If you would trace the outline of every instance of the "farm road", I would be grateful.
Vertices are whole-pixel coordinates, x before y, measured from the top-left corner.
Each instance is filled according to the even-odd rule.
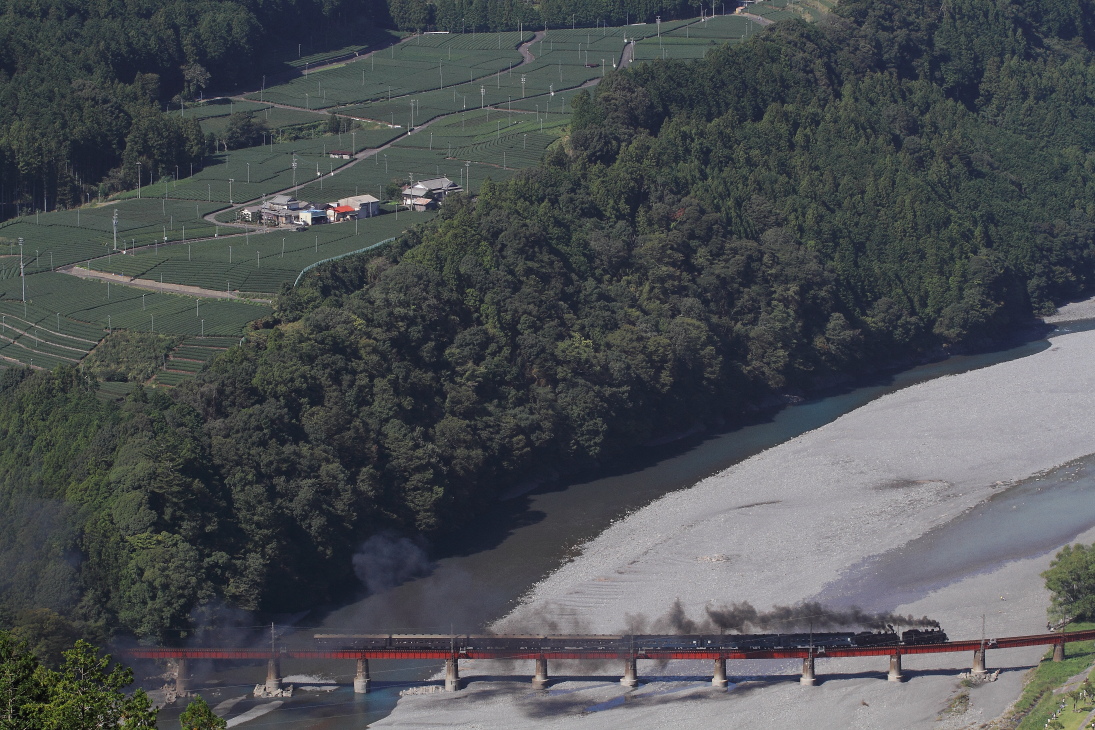
[[[271,305],[273,300],[268,299],[241,297],[238,293],[233,295],[231,291],[217,290],[210,290],[194,286],[169,283],[163,283],[150,280],[91,270],[73,264],[57,268],[58,272],[67,274],[81,278],[112,282],[136,288],[165,293],[180,294],[198,298],[215,299],[229,299]]]
[[[455,111],[453,114],[441,115],[402,134],[389,142],[378,147],[366,149],[355,153],[353,160],[333,171],[316,177],[315,180],[330,179],[353,166],[362,160],[369,159],[393,146],[397,142],[412,134],[422,131],[434,123],[456,115]],[[535,43],[541,41],[546,35],[546,31],[537,31],[531,40],[520,45],[518,49],[523,59],[516,68],[535,61],[535,57],[531,51],[531,46]],[[224,209],[204,215],[205,220],[216,225],[228,226],[240,229],[258,230],[260,227],[236,222],[222,222],[215,217],[225,211]],[[299,107],[281,104],[272,104],[273,106],[300,111],[313,111],[315,114],[325,116],[329,110],[306,110]],[[261,202],[264,198],[256,198],[231,207],[226,210],[239,209],[254,205]],[[285,194],[292,194],[294,190],[293,185],[270,195]],[[582,87],[595,86],[600,79],[594,79],[584,83]],[[232,98],[243,100],[246,93],[253,92],[246,92]],[[493,167],[499,167],[490,163],[473,163]],[[480,78],[487,78],[494,74],[488,74]],[[406,93],[403,97],[413,96]],[[371,54],[366,54],[362,58],[366,58]],[[409,42],[412,37],[403,42]]]
[[[229,299],[240,299],[229,292],[209,290],[186,285],[156,282],[151,280],[133,278],[81,268],[75,265],[57,268],[58,272],[83,278],[114,282],[152,291],[180,294],[204,298]],[[442,115],[403,133],[398,137],[381,146],[356,152],[353,160],[334,171],[316,178],[331,178],[361,161],[380,154],[408,135],[425,129],[435,122],[454,115]],[[517,48],[523,58],[517,67],[523,66],[536,61],[531,49],[533,44],[542,41],[548,34],[544,31],[536,31],[530,40]],[[207,214],[204,219],[212,223],[237,229],[239,233],[220,237],[229,238],[244,235],[247,229],[259,230],[258,226],[232,222],[222,222],[216,219],[217,214],[225,211],[224,209]],[[367,54],[356,56],[352,59],[342,58],[311,68],[317,70],[343,65],[349,61],[367,58],[371,55],[387,49],[386,45]],[[625,45],[621,58],[620,68],[632,64],[634,56],[634,40]],[[264,101],[274,107],[314,113],[318,117],[325,117],[329,110],[309,110],[290,105]],[[238,209],[260,203],[262,199],[257,198],[231,206],[227,210]],[[244,92],[227,97],[246,102],[245,95],[254,92]],[[294,188],[290,186],[270,194],[293,194]],[[582,88],[592,87],[599,83],[600,79],[592,79],[583,84]],[[247,299],[252,302],[269,304],[271,300],[259,299]],[[498,166],[487,163],[474,163],[494,167]],[[413,40],[413,36],[401,42],[407,43]],[[488,78],[491,74],[487,74],[479,78]],[[165,245],[174,245],[180,242],[173,242]]]
[[[767,26],[772,25],[775,21],[771,19],[749,13],[737,13],[742,17],[744,17],[762,26]]]

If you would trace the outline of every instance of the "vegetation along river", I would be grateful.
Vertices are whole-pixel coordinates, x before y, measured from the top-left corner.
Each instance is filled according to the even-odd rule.
[[[342,607],[285,619],[295,627],[284,631],[280,641],[304,647],[316,632],[472,632],[505,614],[533,584],[566,560],[613,521],[667,493],[687,487],[754,454],[830,422],[880,396],[922,381],[988,366],[1036,353],[1049,346],[1045,339],[1036,338],[990,353],[955,357],[909,369],[771,413],[750,424],[724,432],[691,437],[646,450],[625,466],[620,464],[584,478],[543,486],[504,501],[465,531],[463,543],[434,547],[443,557],[430,561],[417,545],[393,538],[376,542],[358,556],[375,574],[402,562],[418,567],[412,571],[388,570],[391,582],[406,581]],[[438,671],[437,663],[373,663],[371,693],[356,696],[351,689],[352,663],[286,662],[282,668],[289,681],[312,676],[338,685],[329,692],[302,691],[265,714],[257,714],[272,701],[243,698],[265,675],[263,667],[195,668],[195,686],[213,706],[242,697],[227,714],[230,720],[253,708],[255,718],[242,724],[248,728],[322,728],[332,730],[361,726],[391,713],[401,691]],[[873,597],[884,587],[892,604],[900,587],[900,603],[939,585],[935,564],[953,565],[956,538],[973,529],[992,535],[991,524],[1002,518],[1030,520],[1045,526],[1062,493],[1095,478],[1095,467],[1082,463],[1063,468],[1041,480],[1025,482],[898,551],[874,559],[826,599],[884,609]],[[1055,521],[1053,530],[1001,530],[1010,553],[987,541],[981,553],[966,554],[957,576],[1040,550],[1051,550],[1095,523],[1095,502],[1086,510],[1072,510],[1066,522]],[[160,727],[176,727],[179,708],[169,708],[160,714]],[[884,575],[912,575],[905,587],[879,583]],[[1055,333],[1094,328],[1095,322],[1063,324]]]

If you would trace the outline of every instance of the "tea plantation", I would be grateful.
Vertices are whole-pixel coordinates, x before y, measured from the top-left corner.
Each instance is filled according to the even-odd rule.
[[[378,218],[313,227],[305,231],[237,226],[238,206],[285,191],[319,204],[369,192],[383,200],[388,186],[445,175],[474,193],[489,178],[500,181],[535,163],[567,132],[571,96],[617,66],[628,42],[635,41],[635,60],[698,57],[719,42],[734,42],[757,29],[756,23],[740,16],[718,16],[706,19],[580,30],[552,29],[530,46],[528,62],[517,48],[534,37],[532,32],[417,35],[385,48],[390,38],[377,39],[375,54],[315,68],[340,52],[294,60],[300,76],[239,97],[211,99],[176,111],[200,120],[203,130],[220,140],[233,112],[250,112],[269,127],[261,146],[211,154],[198,166],[143,179],[140,188],[75,209],[30,215],[0,224],[0,364],[46,368],[78,363],[115,329],[157,333],[179,338],[148,384],[172,386],[200,371],[210,359],[239,340],[248,323],[270,313],[270,298],[314,263],[362,251],[434,216],[386,207]],[[749,12],[771,16],[809,15],[814,9],[781,1],[751,6]],[[203,297],[154,289],[159,283],[207,289]],[[351,118],[352,130],[328,133],[332,113]],[[124,395],[132,383],[104,383],[103,394]],[[332,159],[332,150],[350,150],[363,159]]]

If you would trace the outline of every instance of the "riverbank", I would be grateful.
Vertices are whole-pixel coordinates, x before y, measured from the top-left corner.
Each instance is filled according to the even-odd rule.
[[[762,609],[822,595],[835,604],[867,558],[897,549],[1022,479],[1095,452],[1095,375],[1088,365],[1095,354],[1095,333],[1055,337],[1045,352],[977,371],[931,381],[885,396],[823,427],[767,451],[694,486],[666,496],[617,523],[586,545],[579,556],[542,581],[497,628],[526,631],[550,629],[613,632],[624,628],[631,614],[657,618],[678,596],[691,616],[701,618],[706,605],[746,600]],[[551,727],[657,726],[669,722],[713,720],[733,711],[741,728],[807,720],[823,727],[927,727],[936,725],[971,657],[935,655],[906,660],[911,680],[898,686],[878,680],[886,668],[882,659],[823,662],[821,687],[800,688],[793,663],[730,668],[731,673],[765,671],[763,679],[741,683],[729,693],[716,693],[697,675],[708,668],[676,663],[646,671],[662,678],[627,694],[612,680],[621,668],[601,667],[592,678],[562,683],[546,694],[532,693],[521,681],[472,681],[469,691],[452,696],[428,695],[402,699],[395,713],[374,727],[447,726],[517,727],[526,724]],[[869,608],[932,614],[954,638],[978,637],[984,612],[989,635],[1032,633],[1044,629],[1046,599],[1038,575],[1051,556],[1043,553],[983,573],[962,577],[904,606],[885,605],[885,598]],[[967,713],[944,717],[945,724],[960,727],[997,716],[1018,693],[1023,671],[1004,671],[999,681],[973,691]],[[1042,655],[1037,649],[990,653],[997,666],[1029,667]],[[473,680],[495,669],[472,663],[463,672]]]

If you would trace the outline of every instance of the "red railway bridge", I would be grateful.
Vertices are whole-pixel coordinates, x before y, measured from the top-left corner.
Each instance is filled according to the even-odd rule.
[[[399,649],[187,648],[140,648],[123,651],[129,658],[159,660],[171,659],[179,662],[175,689],[180,697],[189,694],[189,660],[262,660],[267,662],[266,690],[272,691],[281,689],[280,661],[284,659],[320,660],[351,660],[356,662],[355,692],[367,693],[370,685],[369,660],[443,660],[446,664],[445,688],[451,692],[460,689],[459,660],[531,660],[535,662],[534,687],[544,688],[549,684],[548,660],[615,660],[623,662],[622,685],[633,687],[638,685],[637,660],[689,660],[714,662],[712,684],[717,687],[727,687],[726,660],[781,659],[803,659],[800,683],[807,685],[815,684],[815,659],[889,656],[888,680],[897,682],[903,679],[901,660],[906,655],[964,652],[973,652],[972,676],[988,674],[985,657],[988,650],[1052,645],[1054,662],[1063,660],[1065,643],[1095,640],[1095,630],[1066,633],[1053,633],[977,640],[951,641],[929,644],[786,648],[751,650],[702,648],[690,649],[540,649],[523,651],[461,648],[447,649]],[[433,637],[439,646],[450,641],[456,648],[456,637],[438,635]],[[549,637],[566,644],[566,636]]]

